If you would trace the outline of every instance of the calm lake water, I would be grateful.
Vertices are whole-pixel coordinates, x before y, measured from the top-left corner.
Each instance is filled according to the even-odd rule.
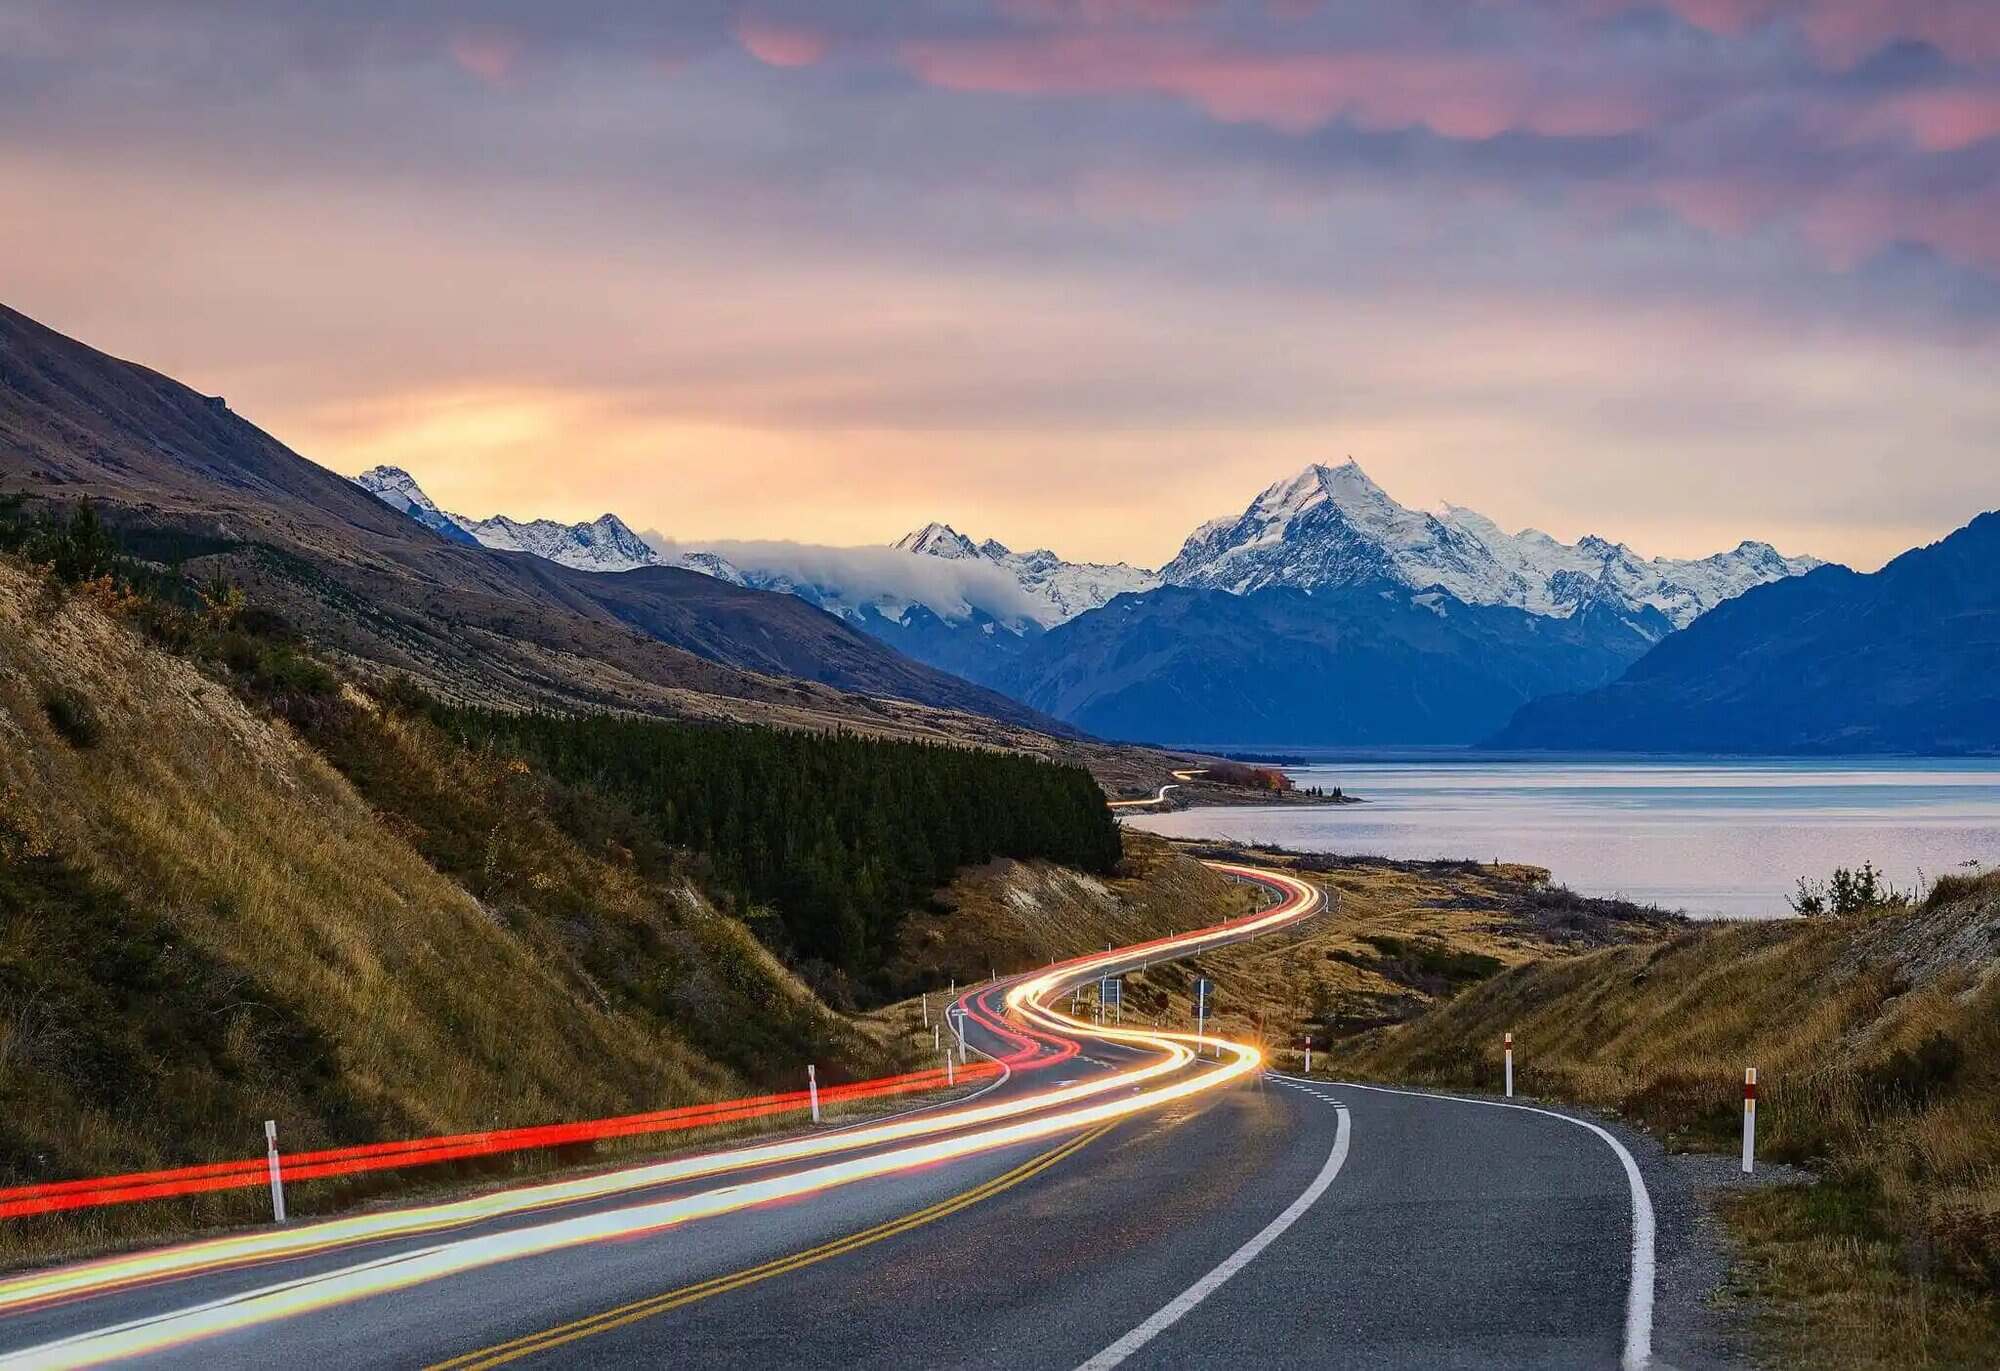
[[[1622,896],[1706,916],[1765,917],[1783,915],[1796,879],[1871,860],[1901,887],[1947,872],[2000,865],[2000,761],[1474,760],[1452,755],[1331,760],[1308,755],[1312,765],[1287,768],[1300,786],[1338,786],[1369,803],[1334,807],[1228,807],[1129,817],[1128,822],[1153,832],[1279,843],[1290,848],[1411,859],[1458,858],[1521,861],[1545,867],[1559,880],[1585,893]]]

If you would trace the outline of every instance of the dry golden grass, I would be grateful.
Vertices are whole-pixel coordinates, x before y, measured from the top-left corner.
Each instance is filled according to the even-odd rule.
[[[69,931],[43,916],[0,922],[0,987],[23,986],[0,1002],[0,1091],[15,1182],[256,1155],[264,1117],[279,1119],[286,1149],[616,1114],[739,1093],[746,1085],[660,1022],[603,1002],[547,938],[509,923],[428,865],[311,748],[184,662],[153,650],[84,595],[60,596],[0,563],[0,824],[24,854],[55,854],[104,890],[107,906],[168,929],[144,950],[158,955],[118,1012],[140,1034],[152,995],[175,996],[187,967],[201,969],[202,1012],[223,1026],[199,1053],[177,1037],[146,1049],[156,1060],[133,1080],[107,1083],[89,1056],[68,1050],[78,1028],[34,981]],[[227,1195],[0,1226],[0,1264],[253,1216],[255,1196]],[[735,922],[716,912],[689,886],[671,920],[694,937],[709,971],[789,1000],[811,997]],[[648,898],[606,866],[571,855],[529,871],[531,880],[590,883],[591,903],[613,919]],[[56,733],[43,700],[58,685],[87,697],[102,729],[96,745],[81,749]],[[302,1187],[296,1202],[305,1213],[381,1186],[367,1181]],[[856,1055],[887,1060],[881,1043],[848,1032]],[[413,742],[405,757],[412,767],[450,765]]]
[[[967,871],[937,895],[932,909],[914,912],[904,922],[891,968],[900,979],[964,986],[1105,948],[1134,944],[1252,910],[1254,894],[1177,852],[1167,841],[1132,830],[1124,830],[1124,860],[1117,875],[1108,881],[1041,862],[1000,861]],[[913,999],[886,1006],[867,1019],[898,1043],[927,1054],[931,1040],[919,1002]],[[935,1019],[940,997],[932,995],[930,1013]]]
[[[1329,872],[1296,868],[1327,889],[1331,912],[1302,927],[1145,972],[1126,992],[1133,1008],[1161,1023],[1192,1022],[1195,980],[1210,979],[1212,1020],[1220,1031],[1262,1042],[1273,1059],[1295,1067],[1302,1056],[1302,1037],[1310,1031],[1323,1051],[1329,1037],[1326,1016],[1344,1026],[1407,1017],[1447,998],[1472,980],[1540,958],[1565,956],[1611,939],[1658,940],[1670,927],[1643,919],[1587,921],[1585,929],[1568,928],[1533,910],[1534,898],[1547,893],[1546,872],[1522,865],[1467,866],[1363,862]],[[1243,861],[1294,867],[1294,855],[1243,851]],[[1204,844],[1179,844],[1182,852],[1207,850]]]
[[[1122,946],[1211,922],[1249,908],[1248,891],[1175,852],[1166,841],[1127,829],[1124,834],[1124,860],[1118,874],[1109,881],[1043,863],[1003,860],[966,872],[937,895],[933,909],[915,912],[902,926],[892,968],[898,975],[942,985],[953,978],[963,985],[986,979],[992,970],[1016,971],[1112,945]]]

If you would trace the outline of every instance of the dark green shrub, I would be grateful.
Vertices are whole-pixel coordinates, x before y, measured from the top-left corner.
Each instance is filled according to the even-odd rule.
[[[120,562],[119,546],[116,539],[102,522],[92,504],[87,499],[78,504],[66,520],[46,522],[24,541],[22,552],[31,561],[48,565],[55,579],[66,585],[75,585],[111,572]]]
[[[72,745],[79,748],[95,747],[102,735],[102,726],[94,707],[88,698],[76,690],[57,686],[44,692],[42,702],[45,713],[53,727]]]
[[[1864,1086],[1870,1095],[1885,1104],[1912,1109],[1923,1107],[1948,1090],[1957,1076],[1963,1061],[1963,1052],[1957,1040],[1935,1030],[1913,1049],[1899,1049],[1863,1074]]]
[[[284,644],[263,649],[259,656],[253,677],[254,687],[268,694],[290,696],[321,696],[330,694],[338,687],[338,680],[327,667]]]

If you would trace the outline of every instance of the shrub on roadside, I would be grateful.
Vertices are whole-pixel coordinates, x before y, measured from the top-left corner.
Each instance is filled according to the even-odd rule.
[[[1837,868],[1826,881],[1798,878],[1796,891],[1787,900],[1795,913],[1802,917],[1827,917],[1842,918],[1879,908],[1904,906],[1911,902],[1911,893],[1896,890],[1868,860],[1859,869]]]

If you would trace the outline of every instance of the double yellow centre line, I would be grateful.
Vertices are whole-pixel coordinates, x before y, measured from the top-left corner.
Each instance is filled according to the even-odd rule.
[[[425,1371],[472,1371],[499,1366],[637,1322],[720,1294],[739,1289],[851,1252],[941,1219],[1014,1187],[1081,1150],[1116,1126],[1117,1121],[1100,1125],[980,1185],[928,1207],[800,1253],[599,1312],[594,1315],[433,1364]]]

